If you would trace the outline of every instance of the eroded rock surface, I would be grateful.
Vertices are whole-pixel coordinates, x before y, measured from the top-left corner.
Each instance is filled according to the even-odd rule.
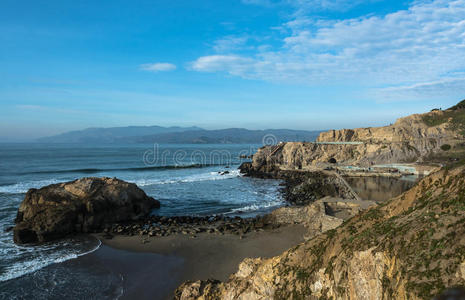
[[[51,185],[38,189],[30,189],[27,193],[18,210],[14,230],[14,242],[19,243],[40,243],[63,237],[73,233],[84,233],[103,228],[105,225],[120,221],[135,220],[144,217],[150,213],[152,209],[161,206],[158,201],[146,195],[144,191],[133,184],[114,178],[96,178],[90,177],[69,182]]]
[[[317,139],[317,143],[290,142],[272,146],[263,147],[253,155],[253,162],[250,167],[252,171],[270,171],[278,169],[307,169],[317,166],[327,165],[331,163],[340,163],[349,165],[370,166],[374,164],[380,164],[416,162],[422,162],[435,155],[444,154],[452,150],[443,150],[443,145],[453,150],[457,148],[463,149],[465,129],[464,119],[465,115],[465,109],[459,107],[458,109],[441,110],[433,111],[423,114],[416,114],[398,119],[395,123],[388,126],[351,129],[333,130],[321,133]]]
[[[451,170],[445,169],[430,175],[422,180],[412,189],[382,205],[364,211],[348,220],[338,227],[304,242],[276,257],[268,259],[246,259],[239,266],[238,271],[225,282],[210,282],[208,288],[193,296],[183,292],[194,285],[199,286],[203,282],[187,283],[177,289],[176,299],[387,299],[430,299],[448,287],[464,285],[465,233],[465,165]]]
[[[311,238],[317,235],[336,228],[342,224],[344,220],[346,220],[356,215],[365,209],[376,206],[376,203],[369,201],[360,201],[360,203],[355,203],[350,200],[326,197],[304,206],[290,206],[278,208],[264,217],[265,221],[271,224],[279,225],[302,224],[308,229],[305,239]]]
[[[289,170],[281,169],[274,165],[265,164],[262,168],[253,166],[252,162],[245,162],[240,167],[240,172],[246,176],[268,179],[266,178],[280,179],[284,181],[283,185],[284,196],[287,202],[294,205],[305,205],[327,196],[340,198],[357,200],[358,197],[344,179],[335,172],[318,170],[304,171]]]

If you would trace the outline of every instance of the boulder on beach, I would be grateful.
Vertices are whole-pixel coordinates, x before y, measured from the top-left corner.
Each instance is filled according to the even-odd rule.
[[[117,222],[135,220],[145,217],[155,208],[159,208],[160,203],[148,195],[135,184],[126,182],[115,178],[102,178],[88,177],[69,182],[51,185],[38,189],[30,189],[27,193],[18,210],[14,230],[14,241],[19,244],[30,243],[41,243],[64,237],[76,233],[86,233],[101,229],[107,225]]]

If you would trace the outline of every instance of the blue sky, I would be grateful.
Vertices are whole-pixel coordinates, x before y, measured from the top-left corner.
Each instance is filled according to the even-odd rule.
[[[1,0],[0,5],[0,135],[4,140],[23,140],[81,128],[138,125],[186,126],[195,125],[211,129],[233,127],[256,129],[274,128],[321,129],[374,126],[392,123],[398,117],[439,107],[449,107],[465,97],[465,0],[405,1],[383,0],[256,0],[216,1],[41,1]]]

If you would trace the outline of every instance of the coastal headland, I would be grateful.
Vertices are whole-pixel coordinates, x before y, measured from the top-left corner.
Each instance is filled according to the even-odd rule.
[[[254,154],[251,162],[244,163],[240,168],[242,174],[253,177],[279,179],[283,181],[283,194],[288,204],[265,215],[252,218],[217,216],[194,217],[186,215],[169,217],[148,215],[133,207],[130,215],[115,219],[100,218],[98,213],[92,217],[102,221],[86,227],[86,231],[101,239],[105,245],[124,250],[174,255],[185,260],[178,281],[185,281],[174,293],[175,299],[318,299],[325,298],[346,299],[428,299],[452,286],[465,284],[465,166],[463,158],[465,152],[464,125],[465,106],[464,101],[445,111],[437,110],[424,114],[405,117],[386,127],[334,130],[320,134],[316,143],[292,142],[263,147]],[[385,202],[362,199],[347,181],[347,177],[387,176],[394,177],[419,176],[417,184],[409,190]],[[24,222],[22,213],[42,202],[28,200],[21,208],[17,225],[24,233],[35,226],[32,221]],[[56,207],[61,205],[61,201],[54,201]]]
[[[465,220],[465,143],[464,132],[465,100],[447,110],[435,110],[425,114],[408,116],[400,119],[394,124],[386,127],[331,131],[320,134],[316,143],[282,143],[261,148],[253,157],[253,161],[241,167],[248,175],[266,178],[282,178],[286,172],[301,173],[319,173],[333,176],[332,183],[339,183],[338,192],[344,180],[341,176],[391,176],[395,174],[424,176],[413,188],[385,202],[370,206],[331,229],[314,236],[273,258],[247,259],[240,264],[238,270],[225,281],[189,281],[175,291],[175,299],[431,299],[448,288],[465,284],[465,238],[463,224]],[[314,188],[312,180],[305,180],[306,185],[298,183],[285,191],[301,195],[296,199],[312,199]],[[319,184],[326,182],[328,177],[317,176]],[[354,194],[347,190],[346,197]]]

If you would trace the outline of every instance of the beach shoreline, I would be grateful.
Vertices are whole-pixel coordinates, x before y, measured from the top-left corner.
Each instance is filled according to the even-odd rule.
[[[251,233],[242,238],[233,234],[200,234],[194,238],[178,234],[165,237],[153,237],[148,239],[144,237],[119,235],[107,240],[100,234],[93,234],[102,241],[102,247],[96,251],[76,260],[92,267],[96,264],[103,264],[111,272],[120,274],[123,279],[123,293],[119,299],[172,299],[174,291],[179,285],[188,280],[203,280],[211,278],[225,280],[232,274],[237,271],[239,263],[246,258],[264,258],[277,256],[288,249],[304,241],[306,230],[303,225],[291,225],[278,228]]]

